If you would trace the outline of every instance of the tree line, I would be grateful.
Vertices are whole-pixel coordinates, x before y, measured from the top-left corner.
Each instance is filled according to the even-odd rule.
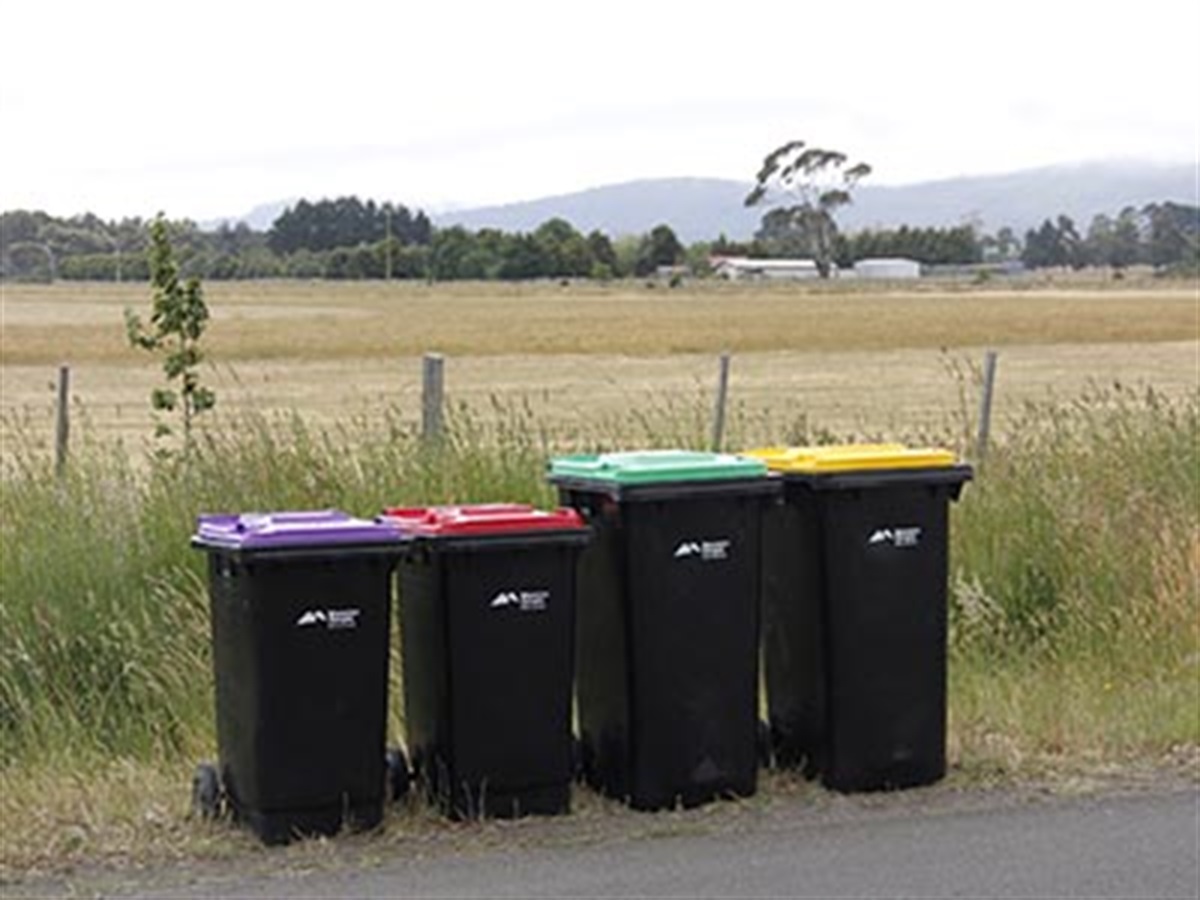
[[[1095,216],[1083,234],[1069,216],[1061,215],[1052,220],[1048,218],[1038,228],[1027,231],[1020,257],[1028,268],[1108,266],[1117,272],[1133,265],[1145,264],[1160,270],[1176,268],[1194,273],[1200,258],[1200,207],[1165,202],[1147,205],[1141,208],[1126,207],[1114,216],[1100,214]]]
[[[347,197],[313,202],[302,200],[284,210],[265,232],[243,224],[223,224],[207,230],[188,220],[169,223],[182,272],[207,279],[257,278],[494,280],[643,277],[664,269],[705,275],[714,256],[773,258],[803,256],[794,232],[771,210],[751,241],[731,241],[724,236],[684,246],[668,223],[659,224],[645,234],[611,237],[598,230],[584,234],[562,218],[549,219],[530,232],[508,232],[492,228],[435,227],[424,212],[396,204]],[[939,228],[878,228],[830,235],[833,258],[840,268],[869,257],[906,257],[928,265],[966,265],[984,262],[1021,262],[1026,268],[1105,266],[1117,271],[1136,264],[1194,274],[1200,257],[1200,207],[1164,202],[1098,215],[1083,230],[1065,214],[1050,218],[1021,236],[1008,227],[989,235],[970,225]],[[151,221],[133,218],[107,222],[90,213],[63,219],[42,212],[17,210],[0,213],[0,277],[15,280],[147,280]]]

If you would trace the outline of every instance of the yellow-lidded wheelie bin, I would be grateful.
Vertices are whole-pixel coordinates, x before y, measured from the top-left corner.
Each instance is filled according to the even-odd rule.
[[[837,791],[856,791],[909,787],[938,781],[945,773],[948,508],[973,472],[950,451],[891,443],[757,449],[744,454],[764,461],[783,482],[784,503],[773,510],[764,532],[763,667],[772,744],[778,765],[799,768]]]

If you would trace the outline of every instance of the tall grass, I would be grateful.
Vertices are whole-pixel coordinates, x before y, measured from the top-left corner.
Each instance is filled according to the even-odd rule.
[[[1152,391],[1137,392],[1115,385],[1064,405],[1034,404],[1009,428],[1010,438],[993,452],[959,507],[953,534],[954,577],[951,628],[954,728],[963,759],[1007,768],[1062,758],[1106,760],[1167,753],[1175,746],[1200,744],[1200,451],[1196,398],[1171,404]]]
[[[211,751],[212,726],[209,630],[204,560],[188,543],[201,512],[337,508],[370,518],[385,506],[504,500],[550,505],[556,501],[543,476],[547,459],[557,451],[619,447],[615,422],[605,421],[567,435],[545,432],[525,407],[497,406],[484,418],[459,407],[451,411],[443,440],[434,446],[423,442],[405,411],[395,407],[330,428],[313,428],[297,415],[227,419],[199,432],[191,451],[146,460],[145,454],[83,442],[63,479],[57,480],[43,448],[32,442],[9,447],[0,505],[0,631],[0,758],[5,766],[32,759],[129,754],[139,758],[184,758]],[[702,415],[686,406],[665,400],[662,406],[630,414],[619,433],[641,446],[699,445],[708,439]],[[746,416],[735,410],[729,440],[749,440]]]
[[[708,398],[697,398],[670,400],[568,434],[547,432],[524,407],[498,407],[484,418],[454,409],[440,445],[424,446],[407,412],[396,407],[331,428],[315,429],[296,416],[220,420],[203,431],[189,454],[146,463],[142,453],[83,443],[62,481],[35,443],[7,446],[0,504],[0,767],[3,819],[17,821],[22,805],[60,772],[110,772],[113,759],[177,772],[182,797],[190,763],[214,751],[209,625],[202,555],[188,547],[198,512],[336,507],[367,517],[386,505],[503,500],[554,503],[543,476],[546,459],[557,452],[636,446],[704,446],[709,439]],[[952,509],[951,754],[961,767],[1013,772],[1056,759],[1109,761],[1149,757],[1200,744],[1200,611],[1197,599],[1200,505],[1199,396],[1168,402],[1155,394],[1113,388],[1064,404],[1030,405]],[[830,439],[798,415],[773,419],[736,407],[729,418],[727,447]],[[20,845],[0,843],[0,861],[45,852],[45,840],[28,830]],[[948,422],[943,438],[958,446],[970,432],[969,421]],[[401,736],[398,704],[392,703],[392,737]]]

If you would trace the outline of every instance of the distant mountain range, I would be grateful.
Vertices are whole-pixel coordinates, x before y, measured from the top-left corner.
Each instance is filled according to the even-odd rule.
[[[1007,225],[1020,233],[1062,213],[1071,217],[1082,231],[1097,213],[1116,214],[1125,206],[1167,201],[1197,204],[1197,172],[1195,166],[1093,163],[1034,169],[999,175],[963,177],[898,186],[859,185],[852,205],[839,212],[839,223],[844,230],[903,225],[947,227],[973,221],[988,233]],[[715,238],[723,233],[731,239],[749,238],[758,227],[763,209],[747,209],[742,203],[752,184],[730,180],[693,178],[671,178],[636,181],[519,203],[448,212],[431,217],[438,226],[457,224],[473,229],[493,227],[508,231],[529,231],[555,215],[568,220],[580,231],[600,230],[611,236],[644,233],[661,223],[669,224],[683,243]]]
[[[859,185],[852,205],[839,212],[839,223],[844,230],[895,226],[945,227],[972,222],[988,233],[1006,225],[1020,233],[1062,213],[1071,217],[1082,232],[1097,213],[1114,215],[1125,207],[1167,200],[1200,206],[1196,165],[1131,162],[1095,162],[1030,169],[1006,174],[962,177],[897,186]],[[472,230],[489,227],[507,231],[531,231],[550,218],[562,217],[584,233],[597,229],[611,236],[646,233],[658,224],[668,224],[685,244],[724,235],[731,239],[748,239],[758,226],[763,211],[742,206],[751,183],[723,179],[682,177],[639,180],[503,205],[430,213],[436,226],[462,225]],[[253,227],[265,230],[293,200],[262,205],[241,219]]]

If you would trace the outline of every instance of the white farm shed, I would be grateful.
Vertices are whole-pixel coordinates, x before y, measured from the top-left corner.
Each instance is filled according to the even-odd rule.
[[[788,280],[811,279],[819,278],[819,272],[813,260],[799,259],[754,259],[738,257],[723,257],[712,261],[713,270],[715,275],[732,280],[755,279]]]
[[[920,262],[905,258],[871,258],[857,261],[854,265],[854,273],[856,277],[874,279],[913,279],[921,277]]]

